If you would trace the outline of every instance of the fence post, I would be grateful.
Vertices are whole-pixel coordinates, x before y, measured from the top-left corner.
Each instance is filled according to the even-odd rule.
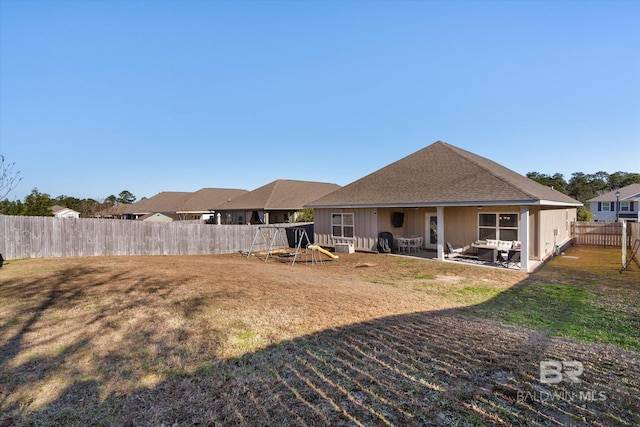
[[[627,222],[626,220],[622,220],[622,266],[624,266],[626,261],[627,255]]]

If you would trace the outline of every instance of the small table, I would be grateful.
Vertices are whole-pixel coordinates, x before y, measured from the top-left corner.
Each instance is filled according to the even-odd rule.
[[[396,245],[398,252],[404,252],[408,253],[415,252],[417,253],[421,248],[423,239],[422,237],[395,237]]]
[[[394,239],[396,243],[396,247],[398,252],[409,252],[409,246],[411,239],[403,237],[395,237]]]
[[[478,258],[479,260],[496,263],[497,258],[497,249],[489,247],[483,247],[479,246],[477,248]]]

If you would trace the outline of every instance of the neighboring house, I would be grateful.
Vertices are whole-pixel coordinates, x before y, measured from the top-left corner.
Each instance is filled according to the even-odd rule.
[[[101,216],[122,219],[139,219],[151,214],[159,213],[175,220],[201,220],[206,221],[214,217],[224,206],[237,197],[249,192],[246,190],[236,189],[204,188],[195,192],[162,192],[152,197],[143,199],[133,204],[118,204],[101,212]]]
[[[591,199],[587,201],[590,212],[595,216],[594,220],[601,222],[615,222],[617,218],[629,221],[638,222],[640,219],[640,183],[634,183],[619,189],[615,190],[609,192]]]
[[[144,199],[132,204],[118,204],[101,212],[99,216],[122,219],[137,219],[146,218],[152,214],[160,213],[174,220],[202,220],[214,224],[269,224],[295,222],[297,212],[303,208],[305,204],[340,188],[338,184],[280,179],[272,182],[250,192],[246,190],[232,189],[204,188],[195,192],[162,192],[152,197]]]
[[[192,193],[184,205],[177,213],[183,219],[195,220],[196,219],[209,220],[213,222],[215,216],[222,210],[232,201],[248,193],[248,191],[243,189],[230,189],[208,188],[204,188],[194,193]]]
[[[279,179],[238,197],[232,200],[222,208],[221,223],[226,224],[272,224],[296,222],[296,214],[309,202],[332,192],[340,188],[338,184],[304,181]]]
[[[145,215],[139,218],[137,219],[141,221],[152,222],[172,222],[174,219],[169,216],[159,213],[154,213],[156,214],[151,214]]]
[[[80,214],[80,213],[72,209],[57,205],[53,205],[51,209],[55,217],[64,218],[79,218]]]
[[[184,209],[189,197],[194,193],[188,192],[173,192],[167,191],[131,204],[125,204],[123,214],[126,219],[141,219],[155,213],[160,213],[166,216],[172,216],[175,220],[179,219],[177,212]]]
[[[455,247],[468,246],[481,239],[494,239],[520,241],[522,245],[522,270],[529,272],[532,260],[542,260],[552,255],[556,245],[562,247],[570,242],[570,223],[576,219],[577,207],[582,205],[579,201],[525,177],[492,161],[443,142],[439,141],[308,204],[315,214],[314,228],[315,242],[320,245],[334,246],[338,243],[353,243],[356,250],[376,251],[379,232],[390,232],[395,236],[423,236],[423,247],[437,250],[437,259],[444,260],[445,245],[448,241]]]

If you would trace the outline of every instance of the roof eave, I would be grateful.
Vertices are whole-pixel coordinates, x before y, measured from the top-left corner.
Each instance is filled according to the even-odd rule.
[[[350,204],[344,205],[340,204],[322,205],[307,205],[304,207],[315,209],[330,208],[339,208],[343,209],[348,208],[414,208],[441,207],[454,207],[502,206],[513,205],[536,206],[555,206],[578,207],[583,205],[580,203],[572,203],[547,200],[533,200],[516,200],[494,201],[479,201],[457,202],[437,202],[415,203],[394,203],[372,204]]]
[[[556,201],[548,200],[540,200],[537,204],[545,206],[560,206],[573,207],[577,207],[584,206],[584,204],[582,203],[573,203]]]

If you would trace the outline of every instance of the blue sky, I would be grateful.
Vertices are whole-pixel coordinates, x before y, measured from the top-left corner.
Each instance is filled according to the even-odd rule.
[[[518,172],[562,173],[568,181],[573,172],[640,172],[640,2],[632,1],[290,1],[62,1],[0,0],[0,152],[21,171],[22,183],[9,197],[23,199],[35,186],[43,193],[102,199],[127,189],[139,198],[163,191],[194,191],[206,187],[254,189],[279,178],[330,182],[345,185],[440,139],[493,160]]]

